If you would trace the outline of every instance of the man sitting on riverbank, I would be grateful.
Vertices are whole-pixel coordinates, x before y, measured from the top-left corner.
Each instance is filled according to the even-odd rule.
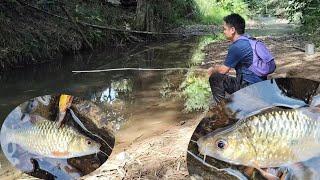
[[[245,21],[240,15],[236,14],[231,14],[223,18],[224,22],[223,23],[224,33],[225,37],[233,43],[229,46],[228,53],[223,65],[216,65],[208,69],[208,73],[210,77],[209,80],[212,93],[215,103],[220,102],[225,96],[225,92],[231,94],[238,90],[247,86],[251,84],[259,82],[267,79],[267,76],[259,76],[250,70],[249,69],[253,61],[253,50],[249,40],[244,38],[245,28]],[[233,77],[226,74],[233,68],[236,70],[236,77]]]

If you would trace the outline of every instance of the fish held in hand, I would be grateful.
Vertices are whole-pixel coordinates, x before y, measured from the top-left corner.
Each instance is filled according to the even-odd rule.
[[[218,130],[198,139],[197,143],[199,152],[205,156],[210,156],[215,158],[232,164],[263,168],[268,167],[278,167],[304,161],[320,155],[320,121],[311,118],[297,109],[293,109],[291,110],[283,110],[267,112],[240,120],[230,127]]]
[[[73,128],[67,125],[57,128],[57,122],[47,120],[40,116],[36,115],[30,115],[30,120],[22,125],[18,128],[14,129],[3,127],[1,134],[1,143],[2,147],[10,143],[17,144],[30,153],[46,157],[63,159],[88,155],[100,152],[100,144],[85,136],[81,134]]]

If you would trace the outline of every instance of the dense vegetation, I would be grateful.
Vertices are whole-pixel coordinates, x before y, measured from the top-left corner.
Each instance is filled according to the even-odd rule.
[[[108,0],[104,1],[96,0],[84,1],[33,0],[29,1],[19,0],[6,0],[0,3],[0,69],[28,64],[39,63],[56,58],[66,53],[75,53],[81,50],[102,47],[109,45],[122,45],[129,42],[138,42],[155,35],[132,32],[134,30],[157,32],[167,32],[171,29],[182,25],[203,24],[220,24],[224,16],[232,12],[238,13],[248,19],[257,15],[274,15],[283,18],[287,18],[293,21],[302,23],[302,32],[319,45],[320,40],[319,33],[319,28],[320,5],[319,0],[269,0],[209,0],[173,0],[169,1],[157,0]]]
[[[305,33],[308,37],[309,40],[312,41],[311,40],[319,46],[320,46],[320,36],[319,38],[320,31],[320,27],[319,29],[320,23],[320,1],[318,0],[306,0],[308,1],[302,0],[292,0],[288,7],[288,17],[292,19],[293,18],[298,14],[300,15],[300,20],[302,24],[301,28],[301,32],[305,32]]]

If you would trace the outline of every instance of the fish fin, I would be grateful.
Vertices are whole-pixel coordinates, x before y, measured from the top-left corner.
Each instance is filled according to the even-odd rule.
[[[288,166],[283,168],[283,174],[285,175],[285,179],[292,179],[293,176],[297,178],[298,179],[305,179],[305,172],[308,168],[308,166],[307,166],[302,162],[297,162],[295,163],[294,163]],[[311,172],[310,174],[312,174]]]
[[[73,96],[62,94],[61,95],[59,101],[59,109],[58,114],[56,119],[57,123],[57,127],[60,128],[62,126],[63,122],[63,121],[65,118],[67,109],[71,106],[73,98]]]
[[[73,96],[69,95],[61,94],[59,101],[59,112],[64,112],[71,106],[73,98]]]
[[[267,179],[268,180],[280,180],[280,178],[262,169],[258,167],[254,167],[261,173],[261,175]]]
[[[259,171],[263,177],[264,177],[268,180],[280,180],[278,176],[277,178],[277,176],[270,173],[263,169],[259,167],[258,163],[255,161],[253,163],[254,166],[253,167]]]
[[[252,176],[254,172],[254,169],[256,168],[250,167],[246,167],[244,170],[244,174],[249,177],[253,177]]]
[[[57,128],[60,128],[64,122],[64,118],[66,115],[66,111],[62,112],[59,111],[58,115],[56,119],[57,124]]]
[[[52,151],[52,155],[55,157],[63,157],[68,155],[71,154],[67,151],[62,152],[58,151]]]

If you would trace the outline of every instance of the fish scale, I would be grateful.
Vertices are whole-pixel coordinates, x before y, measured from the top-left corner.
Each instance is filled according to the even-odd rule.
[[[217,132],[212,133],[200,138],[197,142],[200,153],[231,163],[252,166],[258,165],[260,167],[278,167],[283,165],[307,160],[313,157],[320,155],[320,122],[309,117],[296,109],[289,109],[287,110],[282,110],[266,112],[240,120],[234,125],[227,129]],[[222,140],[226,145],[224,149],[218,148],[216,144]]]

